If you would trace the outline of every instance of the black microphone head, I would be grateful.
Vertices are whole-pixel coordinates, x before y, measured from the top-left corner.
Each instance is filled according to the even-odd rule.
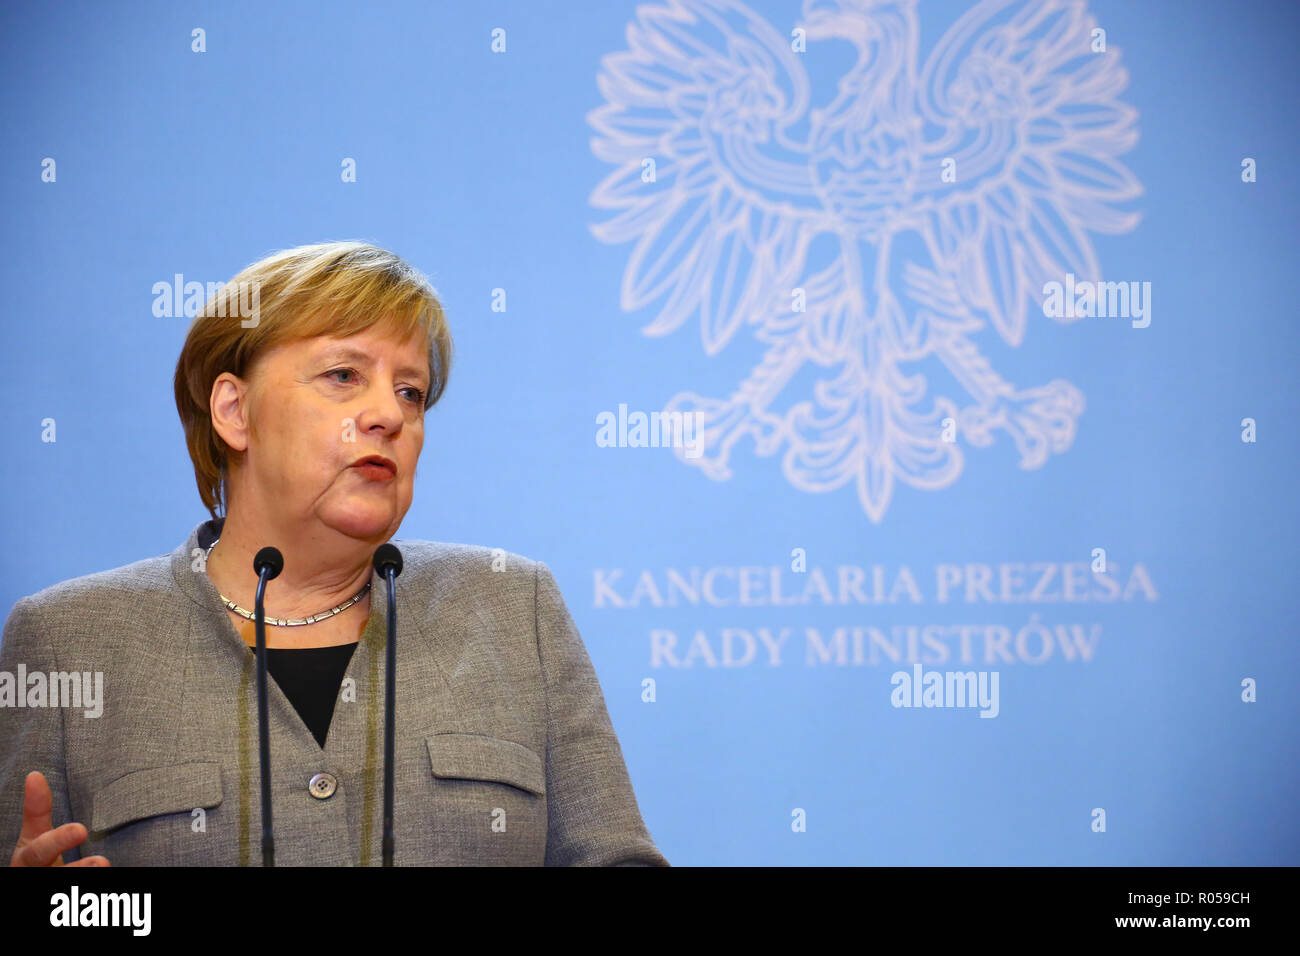
[[[267,580],[273,579],[281,573],[284,563],[282,554],[278,549],[272,546],[268,546],[261,549],[256,555],[254,561],[254,571],[260,577],[264,568],[268,569]]]
[[[383,577],[388,568],[393,568],[392,572],[395,577],[401,573],[403,566],[403,560],[399,549],[391,543],[385,543],[376,550],[373,561],[375,570]]]

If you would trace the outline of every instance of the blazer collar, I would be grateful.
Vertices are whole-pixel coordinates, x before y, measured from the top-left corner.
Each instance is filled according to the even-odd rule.
[[[449,619],[433,621],[429,609],[435,606],[445,583],[436,580],[417,583],[415,554],[409,553],[404,578],[399,578],[397,597],[397,614],[399,630],[414,642],[401,655],[406,662],[399,670],[399,679],[422,673],[416,659],[427,654],[448,700],[470,632],[490,630],[490,624],[476,603]],[[219,632],[240,648],[246,647],[229,620],[225,606],[204,565],[204,552],[220,532],[222,519],[210,519],[199,524],[170,556],[172,575],[179,589],[194,603],[201,614],[209,616]],[[367,655],[381,654],[386,637],[387,585],[377,572],[372,571],[369,616],[361,639],[363,645],[354,656],[348,672],[364,666]]]
[[[179,588],[202,610],[225,618],[226,609],[216,588],[205,569],[205,551],[219,535],[224,521],[223,517],[205,521],[196,526],[185,541],[171,553],[171,573]],[[377,572],[371,571],[370,610],[367,627],[376,622],[383,622],[386,616],[387,600],[386,584]]]

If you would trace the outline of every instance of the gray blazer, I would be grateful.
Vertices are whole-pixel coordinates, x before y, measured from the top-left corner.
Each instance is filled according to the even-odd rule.
[[[20,832],[23,779],[30,770],[42,770],[53,789],[53,823],[82,822],[91,836],[66,859],[102,853],[114,865],[261,865],[260,776],[254,651],[238,636],[200,559],[218,525],[205,521],[172,554],[69,580],[19,600],[7,619],[0,649],[0,848],[8,857]],[[646,831],[594,669],[550,570],[540,562],[495,551],[481,546],[398,540],[405,566],[397,582],[397,659],[394,827],[397,865],[669,865]],[[350,662],[323,750],[274,680],[268,678],[273,818],[277,865],[377,865],[381,862],[386,584],[373,576],[369,620]],[[93,701],[96,674],[102,674],[102,697]]]

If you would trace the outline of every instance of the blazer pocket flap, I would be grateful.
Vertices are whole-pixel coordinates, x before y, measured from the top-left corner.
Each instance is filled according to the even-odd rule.
[[[223,798],[219,763],[213,762],[192,762],[183,764],[142,769],[125,775],[101,788],[92,798],[91,830],[107,831],[127,823],[153,816],[218,806]]]
[[[433,773],[438,778],[472,779],[504,783],[540,795],[545,795],[545,777],[542,759],[530,749],[518,743],[490,736],[458,733],[441,733],[425,738]]]

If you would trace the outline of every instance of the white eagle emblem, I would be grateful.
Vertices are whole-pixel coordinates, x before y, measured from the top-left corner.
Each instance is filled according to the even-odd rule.
[[[1069,448],[1085,401],[1080,389],[1061,379],[1020,388],[994,371],[973,340],[990,323],[1011,348],[1021,344],[1030,314],[1042,315],[1043,286],[1068,274],[1098,282],[1099,268],[1088,232],[1119,234],[1134,229],[1139,215],[1115,206],[1142,194],[1141,184],[1117,158],[1137,143],[1137,110],[1117,99],[1128,77],[1082,0],[983,0],[949,28],[919,69],[916,0],[806,0],[789,38],[739,1],[669,0],[638,8],[627,30],[628,49],[603,57],[597,83],[607,103],[590,112],[593,154],[617,167],[590,196],[593,207],[618,213],[592,229],[601,242],[636,242],[623,277],[621,307],[631,312],[662,302],[645,335],[672,333],[698,311],[704,352],[715,356],[747,325],[762,358],[727,399],[677,393],[664,410],[698,413],[703,424],[703,453],[679,458],[716,480],[728,479],[731,449],[744,434],[752,436],[759,456],[783,452],[783,474],[800,491],[827,492],[854,481],[861,507],[875,523],[883,519],[897,479],[919,489],[940,489],[956,481],[964,461],[955,434],[973,446],[990,446],[998,429],[1012,436],[1025,469]],[[799,52],[799,38],[850,42],[857,55],[825,109],[810,109],[809,65],[832,61]],[[956,397],[926,392],[930,372]]]

